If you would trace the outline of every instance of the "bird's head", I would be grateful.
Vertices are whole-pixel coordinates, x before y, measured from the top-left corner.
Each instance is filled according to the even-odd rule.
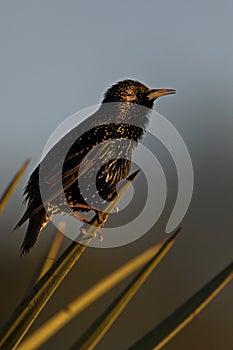
[[[155,100],[160,97],[172,94],[175,94],[175,90],[171,89],[151,89],[139,82],[134,80],[123,80],[115,84],[108,89],[105,94],[102,103],[115,102],[125,102],[137,104],[144,106],[148,108],[152,108]]]

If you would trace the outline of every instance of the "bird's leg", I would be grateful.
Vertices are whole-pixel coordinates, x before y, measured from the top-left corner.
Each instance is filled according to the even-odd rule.
[[[90,222],[90,219],[86,218],[82,216],[76,212],[74,212],[73,211],[72,216],[81,221],[88,223]]]
[[[78,209],[78,208],[82,209],[91,210],[95,211],[95,212],[97,219],[98,223],[101,224],[103,223],[103,219],[101,215],[101,212],[91,206],[90,206],[86,204],[76,203],[78,204],[74,204],[70,205],[71,209]],[[80,218],[84,218],[82,216],[78,214],[76,216],[76,211],[73,216],[75,216],[82,221],[88,222],[91,221],[87,219],[85,220],[84,220]],[[88,220],[89,221],[85,221],[87,220]]]
[[[102,212],[97,210],[94,210],[95,212],[98,223],[101,224],[102,228],[103,226],[106,221],[102,215]]]
[[[90,210],[94,210],[98,224],[102,226],[100,227],[103,227],[108,218],[109,215],[100,211],[95,208],[91,207],[90,205],[86,204],[77,203],[77,204],[70,205],[71,209],[77,209],[77,208]],[[72,215],[79,220],[84,221],[82,222],[90,223],[91,220],[86,218],[83,216],[82,216],[76,212],[73,212]],[[96,231],[101,242],[103,241],[103,235],[99,227]],[[88,235],[87,231],[84,226],[82,229],[81,227],[81,231],[84,235]],[[115,208],[117,208],[116,210],[117,212],[118,207]]]
[[[97,222],[103,227],[106,221],[107,221],[108,215],[105,214],[107,213],[104,213],[90,206],[85,204],[81,204],[77,203],[78,204],[71,205],[69,206],[73,209],[77,209],[77,208],[90,210],[94,210],[96,215]],[[72,213],[73,216],[81,221],[88,223],[90,223],[91,220],[86,218],[75,212]],[[98,228],[97,231],[98,236],[100,241],[103,241],[103,235],[101,232],[100,228]],[[85,235],[87,235],[87,232],[85,228],[81,228],[81,232]]]
[[[78,209],[76,208],[91,210],[97,210],[91,206],[86,204],[77,203],[75,204],[70,205],[71,209]]]
[[[96,217],[98,222],[101,226],[102,227],[103,227],[109,216],[109,214],[101,211],[97,210],[94,209],[95,213],[96,213]]]
[[[102,227],[103,227],[108,218],[109,214],[96,210],[95,209],[96,217],[98,222],[101,226]],[[96,232],[97,232],[99,239],[102,243],[103,240],[103,235],[99,227]]]
[[[78,204],[74,204],[70,205],[71,209],[77,209],[77,208],[89,210],[93,210],[95,213],[97,217],[98,223],[101,224],[104,222],[105,222],[102,216],[102,212],[95,208],[86,204],[82,204],[76,203]]]
[[[116,207],[115,205],[113,209],[115,210],[116,214],[118,214],[119,210],[118,206],[116,204]]]

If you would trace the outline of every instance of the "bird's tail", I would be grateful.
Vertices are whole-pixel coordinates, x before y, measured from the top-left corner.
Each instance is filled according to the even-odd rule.
[[[25,237],[21,246],[21,255],[24,255],[28,253],[35,244],[36,243],[39,232],[46,226],[49,220],[44,209],[41,209],[40,211],[33,215],[29,218],[29,223]]]

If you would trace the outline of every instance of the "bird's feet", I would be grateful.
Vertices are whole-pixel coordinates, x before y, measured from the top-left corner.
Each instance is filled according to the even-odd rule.
[[[101,243],[103,240],[103,235],[100,229],[98,228],[93,236],[95,239],[98,234],[98,237]],[[83,235],[88,236],[89,236],[89,234],[86,229],[85,227],[82,227],[80,230]]]
[[[98,222],[98,224],[100,224],[101,226],[102,228],[107,220],[108,216],[106,213],[96,210],[95,209],[96,218]]]
[[[97,221],[100,226],[103,227],[108,218],[108,214],[105,213],[97,210],[91,207],[89,207],[85,205],[79,205],[79,204],[75,206],[74,205],[72,209],[77,209],[77,207],[85,209],[94,210],[95,212]],[[72,215],[77,219],[85,223],[86,223],[90,224],[91,220],[81,215],[77,212],[73,211]],[[103,235],[99,227],[98,229],[97,227],[96,232],[101,242],[103,241]],[[83,226],[80,230],[82,233],[83,234],[87,236],[89,235],[86,228],[84,227]],[[96,238],[96,233],[95,236]],[[116,210],[117,212],[117,209]]]
[[[96,216],[97,221],[100,226],[103,227],[108,218],[108,214],[95,210]],[[93,236],[94,236],[95,239],[96,235],[98,235],[98,237],[101,243],[103,240],[103,235],[100,229],[101,228],[96,228],[95,232]],[[88,230],[84,227],[83,227],[79,230],[81,230],[82,234],[87,236],[90,234],[86,231]]]

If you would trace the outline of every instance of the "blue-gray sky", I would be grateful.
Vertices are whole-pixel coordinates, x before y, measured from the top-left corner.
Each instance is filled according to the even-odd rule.
[[[231,0],[205,0],[187,1],[183,0],[149,1],[65,1],[55,0],[25,1],[8,0],[0,3],[0,100],[1,127],[0,132],[1,192],[26,157],[32,159],[24,181],[39,159],[46,141],[53,130],[67,117],[81,109],[99,103],[106,88],[116,81],[127,77],[140,80],[149,86],[173,88],[177,90],[176,96],[162,99],[158,103],[156,109],[170,120],[183,137],[190,152],[194,167],[195,183],[193,202],[184,222],[187,234],[177,251],[177,255],[170,259],[174,274],[172,290],[181,297],[188,297],[229,262],[232,254],[232,196],[233,98],[233,47],[232,43],[233,23],[232,18],[233,4]],[[191,328],[169,345],[167,349],[180,349],[184,341],[188,349],[204,348],[210,350],[219,348],[225,339],[227,349],[231,336],[229,321],[225,316],[230,308],[230,293],[226,291],[223,298],[215,306],[218,312],[218,321],[214,319],[215,309],[210,310],[205,317],[195,323],[196,328]],[[19,260],[19,233],[10,234],[23,208],[21,204],[23,181],[1,217],[4,228],[1,238],[3,253],[9,251],[12,258],[10,271],[5,272],[5,263],[9,254],[1,254],[1,275],[4,282],[4,295],[13,293],[11,281],[21,275],[25,278],[25,287],[31,271],[25,261]],[[145,310],[142,297],[138,303],[145,329],[138,327],[138,336],[154,325],[154,310],[149,306]],[[157,322],[184,300],[171,298],[168,288],[158,289],[158,295],[167,297],[165,309],[159,313]],[[111,253],[106,252],[97,257],[106,265],[105,256],[110,267],[113,259],[129,255],[126,247]],[[111,336],[116,344],[115,350],[120,347],[118,333],[122,330],[119,323],[104,344],[111,344]],[[200,333],[208,324],[214,332],[211,339]],[[129,329],[129,336],[124,338],[124,345],[132,343],[134,331]],[[2,317],[6,318],[10,310],[5,302]],[[70,330],[71,340],[75,341],[76,325]],[[154,294],[153,288],[148,286],[143,296]],[[166,264],[165,276],[170,270],[170,265]],[[135,319],[132,308],[129,320]],[[89,266],[91,266],[92,256],[89,252]],[[123,330],[127,322],[124,318],[122,324]],[[74,281],[69,280],[73,290]],[[62,301],[66,294],[64,286]],[[177,279],[180,285],[175,289]],[[91,252],[97,256],[101,252]],[[193,254],[190,259],[190,248]]]
[[[34,158],[39,155],[44,143],[53,129],[65,118],[80,109],[99,102],[105,89],[114,82],[122,78],[129,77],[141,80],[150,86],[174,87],[179,91],[175,100],[160,102],[160,111],[166,114],[169,119],[176,118],[177,125],[182,122],[182,129],[189,127],[199,119],[205,119],[204,113],[200,108],[200,104],[205,104],[212,108],[216,103],[220,114],[223,107],[227,112],[231,107],[231,94],[233,82],[232,14],[233,6],[232,1],[197,1],[193,2],[179,1],[129,1],[125,2],[101,1],[53,1],[6,1],[1,3],[0,24],[1,50],[1,79],[0,84],[1,98],[0,113],[3,126],[1,130],[1,149],[8,147],[9,153],[6,161],[13,170],[16,161],[22,159],[26,154]],[[193,115],[194,108],[198,108],[198,115]]]

